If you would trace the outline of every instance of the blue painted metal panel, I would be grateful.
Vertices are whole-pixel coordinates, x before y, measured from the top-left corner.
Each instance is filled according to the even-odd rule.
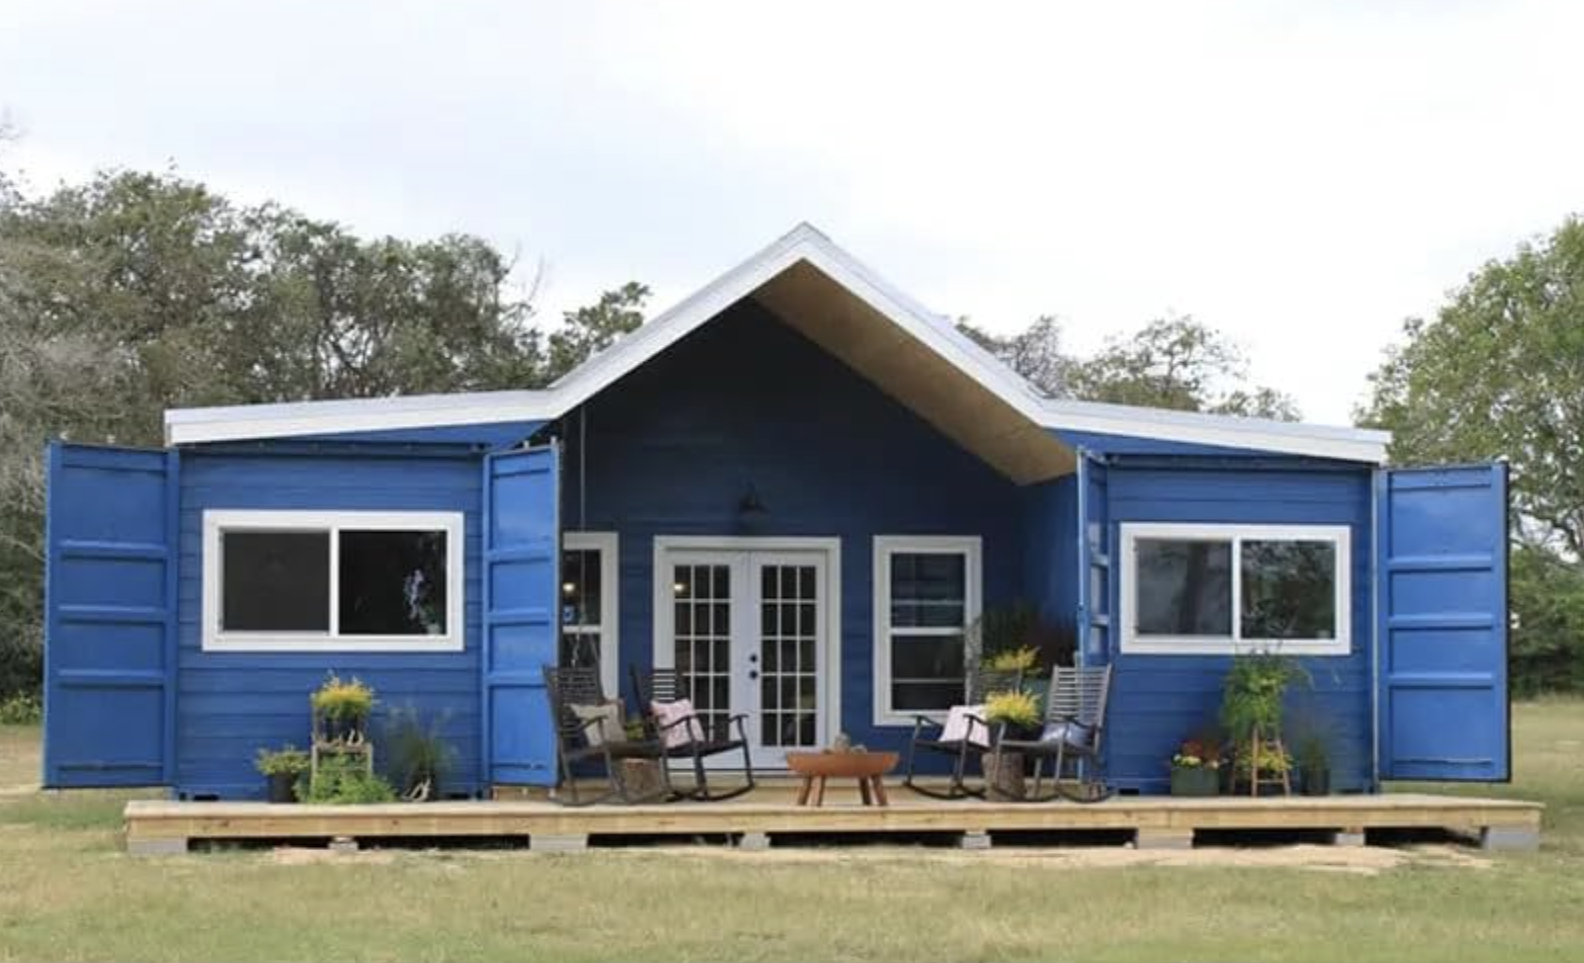
[[[47,451],[45,714],[43,784],[63,788],[156,785],[173,782],[175,600],[178,460],[175,452],[108,448],[52,443]]]
[[[305,745],[310,727],[308,696],[330,672],[361,677],[379,692],[373,726],[377,740],[390,710],[410,706],[426,720],[437,721],[455,753],[442,790],[447,794],[477,794],[484,786],[480,765],[479,666],[481,599],[481,455],[460,450],[440,451],[431,446],[410,454],[388,446],[302,447],[299,443],[284,442],[238,448],[205,446],[182,449],[178,623],[177,791],[185,796],[258,797],[263,793],[263,779],[253,770],[253,755],[260,746]],[[208,652],[201,650],[202,519],[206,509],[269,509],[461,512],[464,520],[464,650],[459,652]]]
[[[910,729],[873,724],[874,661],[872,557],[875,534],[982,536],[985,603],[1008,603],[1038,588],[1025,579],[1022,560],[1030,547],[1024,514],[1046,498],[1060,499],[1061,482],[1022,490],[854,371],[753,303],[744,301],[593,399],[565,421],[563,516],[566,530],[615,531],[620,535],[620,664],[648,666],[653,656],[653,537],[659,535],[834,536],[841,540],[841,731],[871,748],[899,748]],[[1075,553],[1070,540],[1048,555],[1070,579]],[[738,509],[750,483],[768,511],[746,515]],[[1037,510],[1054,521],[1053,502]]]
[[[354,432],[331,433],[319,435],[302,436],[302,440],[357,443],[402,444],[459,444],[498,448],[521,442],[531,436],[546,423],[542,421],[511,421],[480,424]]]
[[[1507,679],[1508,641],[1507,574],[1507,467],[1504,463],[1453,467],[1385,470],[1377,473],[1379,605],[1377,617],[1381,776],[1390,779],[1505,781],[1510,778],[1510,711]]]
[[[1372,619],[1371,586],[1373,546],[1371,470],[1362,466],[1343,468],[1292,459],[1288,468],[1267,459],[1246,468],[1212,467],[1194,459],[1154,459],[1144,467],[1118,458],[1107,465],[1107,530],[1111,545],[1119,544],[1119,526],[1126,522],[1196,522],[1348,525],[1352,544],[1351,652],[1345,656],[1305,658],[1313,685],[1294,687],[1287,708],[1292,725],[1324,725],[1330,733],[1334,786],[1341,791],[1368,790],[1373,784],[1372,676],[1370,671]],[[1121,654],[1119,632],[1113,632],[1110,645],[1114,667],[1107,777],[1121,789],[1149,793],[1166,791],[1169,780],[1168,761],[1180,741],[1217,719],[1224,676],[1230,666],[1230,657]],[[1109,594],[1113,613],[1119,609],[1121,568]]]
[[[1110,661],[1112,628],[1111,603],[1113,572],[1108,502],[1108,466],[1086,449],[1079,449],[1076,514],[1080,521],[1077,535],[1079,559],[1077,565],[1079,646],[1078,657],[1080,665],[1104,665]]]
[[[486,750],[486,769],[492,783],[547,785],[555,783],[555,752],[552,724],[542,670],[558,659],[559,485],[558,448],[551,446],[490,455],[485,458],[484,637],[481,716]]]

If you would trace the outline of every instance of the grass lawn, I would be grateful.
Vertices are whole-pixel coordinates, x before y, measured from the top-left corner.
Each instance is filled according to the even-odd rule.
[[[1093,958],[1098,959],[1577,959],[1584,951],[1584,701],[1556,699],[1516,707],[1516,782],[1510,787],[1414,786],[1422,789],[1538,799],[1548,804],[1541,852],[1490,856],[1459,848],[1369,849],[1355,866],[1336,863],[1340,851],[1296,849],[1255,853],[1203,850],[1174,857],[1111,850],[1028,850],[975,853],[897,847],[786,850],[760,854],[694,849],[594,851],[565,857],[510,851],[373,851],[331,858],[309,851],[211,853],[163,859],[131,859],[121,851],[119,793],[44,797],[25,787],[37,774],[37,730],[0,728],[0,960],[109,959],[347,960],[432,959],[856,960]]]

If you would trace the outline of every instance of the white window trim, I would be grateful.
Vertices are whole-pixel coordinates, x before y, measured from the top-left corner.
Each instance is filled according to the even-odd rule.
[[[1289,655],[1344,656],[1351,653],[1352,614],[1351,609],[1351,528],[1345,525],[1268,525],[1176,523],[1124,523],[1120,525],[1123,563],[1120,584],[1121,652],[1125,654],[1170,655],[1205,655],[1244,654],[1259,651],[1277,651]],[[1277,540],[1328,541],[1336,546],[1337,572],[1334,589],[1337,630],[1335,638],[1305,640],[1241,639],[1241,598],[1240,543],[1245,540]],[[1136,600],[1136,541],[1140,539],[1163,539],[1231,541],[1233,556],[1232,591],[1232,634],[1226,637],[1137,635]]]
[[[874,665],[873,724],[877,726],[911,725],[919,714],[943,718],[945,713],[921,713],[911,710],[894,710],[891,705],[890,603],[891,561],[892,554],[959,554],[965,556],[965,635],[979,617],[982,609],[982,538],[978,536],[905,536],[883,535],[874,537],[872,574],[873,586],[872,608]]]
[[[465,628],[464,515],[459,512],[320,511],[280,510],[206,510],[203,514],[202,582],[203,614],[202,650],[225,652],[397,652],[406,653],[464,650]],[[444,530],[447,534],[447,633],[440,636],[398,636],[340,635],[334,632],[222,631],[221,624],[222,554],[221,535],[228,531],[324,531],[329,533],[330,626],[339,626],[339,531],[343,529],[366,530]]]
[[[599,619],[601,681],[604,693],[613,696],[620,692],[619,639],[619,535],[611,531],[578,531],[562,533],[562,551],[598,551],[601,588]],[[563,634],[568,627],[559,621],[560,612],[558,610],[558,623]]]

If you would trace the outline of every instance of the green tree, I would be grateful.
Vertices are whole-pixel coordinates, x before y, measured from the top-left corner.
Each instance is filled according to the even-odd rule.
[[[37,685],[41,652],[43,448],[49,437],[147,446],[160,444],[163,408],[541,386],[639,323],[647,288],[630,283],[573,312],[548,338],[535,326],[531,294],[515,283],[512,262],[481,239],[458,234],[422,241],[361,238],[338,224],[315,220],[273,203],[244,207],[174,173],[109,172],[32,198],[0,169],[0,694]]]
[[[1584,221],[1572,216],[1545,239],[1521,245],[1513,257],[1485,264],[1449,296],[1434,318],[1405,321],[1403,343],[1391,348],[1371,381],[1370,397],[1357,414],[1361,424],[1392,430],[1391,460],[1403,464],[1502,459],[1510,462],[1514,536],[1518,540],[1511,571],[1515,673],[1526,688],[1578,677],[1584,646],[1580,620],[1584,548]],[[1574,667],[1567,673],[1553,671],[1562,660]]]
[[[1248,384],[1248,362],[1240,349],[1221,332],[1189,317],[1160,318],[1125,336],[1114,337],[1092,358],[1080,358],[1065,351],[1060,320],[1044,315],[1023,331],[1008,337],[997,336],[959,318],[958,330],[992,353],[1050,397],[1296,421],[1300,415],[1293,398],[1273,388]]]

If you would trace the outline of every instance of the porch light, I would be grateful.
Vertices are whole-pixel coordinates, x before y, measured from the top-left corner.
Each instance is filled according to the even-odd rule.
[[[769,514],[769,509],[762,501],[754,484],[750,481],[744,494],[739,502],[738,509],[740,515],[747,516],[760,516]]]
[[[575,583],[569,581],[563,583],[561,587],[564,595],[568,596],[575,595],[577,588]]]

